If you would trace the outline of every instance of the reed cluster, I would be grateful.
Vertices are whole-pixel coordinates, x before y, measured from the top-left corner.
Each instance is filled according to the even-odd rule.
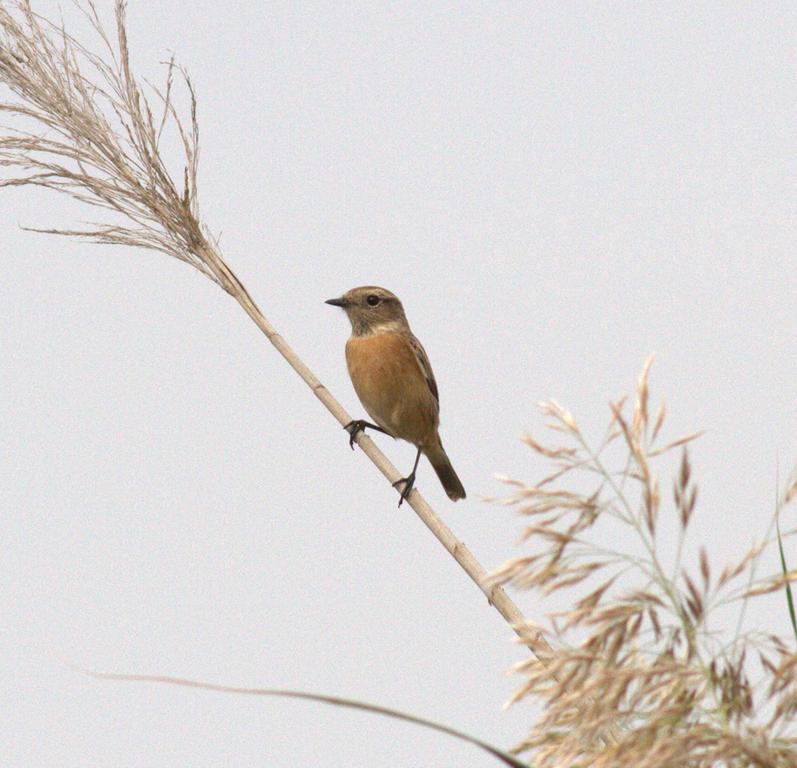
[[[513,490],[505,502],[530,519],[522,536],[529,553],[506,562],[495,574],[496,581],[532,591],[543,601],[558,599],[568,607],[549,611],[545,623],[533,627],[546,635],[556,651],[547,667],[532,659],[516,667],[524,680],[513,701],[532,698],[542,702],[545,710],[519,748],[539,768],[632,766],[636,768],[784,767],[797,765],[797,658],[793,642],[763,630],[721,629],[709,619],[736,606],[741,613],[747,600],[784,588],[797,572],[778,572],[763,579],[754,576],[762,554],[772,541],[771,533],[737,560],[716,570],[707,547],[701,547],[690,569],[683,548],[691,523],[698,511],[697,490],[687,447],[697,434],[663,443],[665,407],[650,413],[648,381],[652,357],[641,372],[633,404],[627,398],[611,403],[607,428],[601,440],[592,445],[571,413],[553,400],[540,406],[555,437],[548,445],[526,436],[527,447],[551,465],[550,473],[534,485],[503,478]],[[659,466],[675,468],[671,489],[662,490]],[[779,501],[776,515],[797,493],[794,478]],[[788,627],[786,605],[771,624]],[[668,526],[677,528],[677,546],[662,532]]]

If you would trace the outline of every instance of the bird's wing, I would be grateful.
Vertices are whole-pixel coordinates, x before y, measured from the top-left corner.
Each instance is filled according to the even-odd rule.
[[[432,394],[439,405],[439,394],[434,375],[427,355],[422,345],[414,335],[408,334],[408,340],[417,360],[422,373]]]

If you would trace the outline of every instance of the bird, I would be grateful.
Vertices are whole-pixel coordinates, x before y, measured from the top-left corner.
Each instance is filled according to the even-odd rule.
[[[426,351],[411,331],[401,302],[391,291],[376,286],[362,286],[351,289],[338,298],[329,299],[325,303],[345,310],[352,327],[352,333],[346,344],[346,363],[354,389],[366,411],[376,424],[358,418],[344,426],[349,433],[349,443],[352,448],[358,433],[370,428],[411,443],[418,449],[410,475],[394,483],[394,487],[402,486],[399,507],[412,490],[421,453],[428,458],[449,498],[453,501],[466,498],[466,492],[444,449],[439,436],[439,396],[437,384]]]

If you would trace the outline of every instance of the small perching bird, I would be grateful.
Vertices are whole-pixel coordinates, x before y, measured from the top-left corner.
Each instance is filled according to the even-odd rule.
[[[346,345],[347,368],[355,390],[363,406],[376,424],[361,420],[355,420],[346,425],[352,447],[356,435],[368,427],[412,443],[418,450],[411,473],[393,485],[402,484],[399,506],[412,490],[421,453],[427,456],[449,498],[454,501],[465,498],[466,493],[442,445],[439,435],[439,398],[437,385],[425,350],[410,329],[401,302],[394,294],[382,287],[364,286],[352,289],[339,298],[327,300],[327,304],[344,308],[352,326],[352,334]]]

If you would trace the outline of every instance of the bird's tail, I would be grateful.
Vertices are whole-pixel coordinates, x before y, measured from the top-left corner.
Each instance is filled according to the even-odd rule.
[[[438,437],[436,443],[426,447],[422,450],[429,460],[449,498],[453,501],[466,498],[466,492],[453,467]]]

